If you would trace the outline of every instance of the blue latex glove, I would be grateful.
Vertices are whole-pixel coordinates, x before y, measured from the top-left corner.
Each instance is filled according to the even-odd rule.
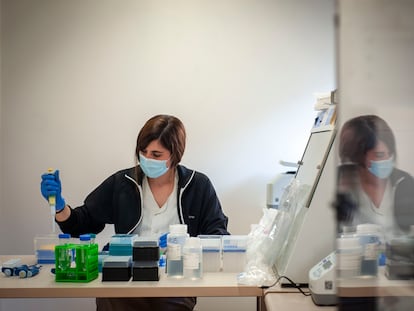
[[[57,170],[53,173],[46,173],[41,176],[41,193],[43,197],[47,200],[49,199],[49,196],[54,195],[56,198],[56,203],[55,208],[56,212],[60,211],[65,207],[66,203],[61,194],[61,182],[59,178],[59,170]]]
[[[160,236],[159,241],[159,247],[162,248],[166,248],[167,246],[167,238],[168,232]]]

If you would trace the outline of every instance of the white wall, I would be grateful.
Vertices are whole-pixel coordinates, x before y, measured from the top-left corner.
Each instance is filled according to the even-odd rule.
[[[40,175],[49,167],[60,168],[65,200],[73,206],[79,205],[87,194],[105,178],[115,171],[132,165],[136,135],[145,121],[154,114],[167,113],[176,115],[185,123],[188,134],[188,145],[182,164],[207,173],[215,186],[229,220],[229,230],[235,234],[247,234],[250,224],[260,220],[265,202],[265,184],[277,174],[286,170],[278,164],[279,160],[297,161],[302,155],[315,114],[313,110],[314,92],[327,91],[335,88],[333,0],[183,0],[177,1],[131,0],[118,1],[112,0],[71,1],[55,0],[2,0],[1,141],[1,155],[0,254],[25,254],[33,252],[33,236],[51,231],[49,211],[39,192]]]

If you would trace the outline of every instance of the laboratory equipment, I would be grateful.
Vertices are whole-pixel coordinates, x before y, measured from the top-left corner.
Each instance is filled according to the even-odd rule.
[[[133,263],[132,276],[132,280],[135,281],[159,281],[159,272],[158,261],[134,261]]]
[[[269,208],[279,208],[280,201],[283,194],[286,188],[290,183],[294,177],[296,172],[294,171],[287,171],[287,172],[279,174],[270,182],[267,184],[266,191],[266,206]]]
[[[134,240],[133,245],[133,250],[132,255],[133,261],[158,261],[160,256],[160,252],[158,240],[144,237],[138,237]]]
[[[336,292],[335,280],[336,268],[336,263],[335,252],[332,252],[327,256],[320,261],[314,266],[310,269],[309,274],[309,288],[311,295],[312,299],[316,305],[337,305]]]
[[[102,282],[109,281],[129,281],[131,277],[131,256],[108,256],[103,260],[102,269]]]
[[[378,273],[378,269],[379,247],[380,243],[379,238],[380,227],[375,224],[359,224],[356,228],[356,234],[359,238],[362,249],[361,271],[361,275],[370,276],[376,276]]]
[[[52,232],[55,233],[56,231],[55,217],[56,213],[56,196],[54,195],[49,195],[48,199],[48,203],[49,203],[52,220]],[[48,172],[49,174],[53,175],[53,169],[49,167]]]
[[[65,248],[61,248],[56,251],[56,256],[59,257],[59,262],[60,266],[59,268],[63,270],[70,268],[74,254],[71,249]],[[63,233],[58,235],[59,241],[59,245],[65,245],[70,244],[71,240],[71,238],[70,234],[65,234]]]
[[[38,274],[41,268],[41,266],[39,265],[21,265],[23,266],[16,267],[13,274],[16,276],[18,276],[21,278],[30,278]]]
[[[143,237],[137,237],[134,242],[133,249],[132,279],[134,281],[159,281],[159,265],[160,253],[159,240]]]
[[[222,235],[222,272],[234,272],[239,273],[244,271],[246,263],[246,255],[248,236],[246,235]]]
[[[132,250],[134,241],[137,236],[137,234],[116,234],[111,237],[109,244],[109,254],[113,256],[132,256]]]
[[[198,279],[202,278],[203,271],[202,252],[202,246],[200,238],[196,237],[191,237],[186,240],[183,249],[183,274],[185,278],[192,279]]]
[[[86,235],[82,237],[82,241],[67,244],[55,246],[55,282],[89,282],[97,278],[99,274],[98,261],[98,244],[94,243],[90,243],[90,235]],[[75,260],[73,264],[69,264],[69,258],[60,258],[59,255],[63,252],[75,254]]]
[[[167,262],[166,269],[168,277],[183,277],[183,253],[182,251],[186,240],[189,236],[187,232],[187,225],[179,224],[169,225],[169,233],[167,237]]]
[[[337,239],[336,261],[337,263],[337,274],[338,278],[349,278],[354,277],[360,275],[361,267],[362,248],[360,243],[360,239],[355,236],[351,235],[349,236],[343,236]]]
[[[408,236],[396,237],[387,242],[385,251],[386,253],[386,259],[385,274],[388,279],[393,280],[401,280],[414,279],[414,235],[410,235]]]
[[[34,239],[34,246],[36,259],[38,264],[55,264],[55,246],[59,244],[58,235],[54,234],[37,234]]]
[[[198,235],[201,241],[202,249],[202,254],[203,272],[220,272],[222,268],[222,235]]]
[[[14,269],[20,265],[21,265],[21,259],[19,258],[12,258],[3,263],[2,266],[1,271],[7,276],[13,276],[14,274]]]
[[[296,181],[301,185],[309,188],[307,195],[302,198],[304,203],[301,209],[294,219],[289,232],[285,238],[287,246],[277,259],[275,265],[278,276],[287,276],[297,284],[306,286],[308,282],[308,273],[313,264],[321,259],[318,254],[328,254],[334,250],[337,232],[335,216],[335,211],[332,206],[336,188],[336,169],[334,143],[336,131],[334,126],[321,129],[312,129],[309,139],[295,177]],[[291,286],[283,278],[281,282],[281,286]]]

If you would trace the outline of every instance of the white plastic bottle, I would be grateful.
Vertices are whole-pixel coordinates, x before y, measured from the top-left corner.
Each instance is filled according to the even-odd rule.
[[[201,239],[197,237],[191,237],[186,240],[183,250],[183,273],[185,278],[194,279],[198,279],[202,278],[202,271],[203,273],[202,264],[202,248]]]
[[[177,224],[175,225],[170,225],[169,229],[169,233],[167,236],[167,262],[166,269],[168,277],[183,277],[183,249],[185,242],[188,237],[187,229],[187,225],[183,224]]]

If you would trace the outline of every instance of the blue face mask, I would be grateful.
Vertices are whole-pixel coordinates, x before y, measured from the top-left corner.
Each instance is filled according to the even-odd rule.
[[[372,174],[381,179],[385,179],[389,177],[391,174],[393,170],[394,166],[394,161],[393,157],[390,157],[390,158],[386,160],[376,161],[371,161],[371,165],[368,169]]]
[[[150,159],[145,157],[141,154],[139,154],[140,164],[141,167],[145,175],[150,178],[157,178],[165,174],[168,170],[167,164],[167,160],[160,160]]]

